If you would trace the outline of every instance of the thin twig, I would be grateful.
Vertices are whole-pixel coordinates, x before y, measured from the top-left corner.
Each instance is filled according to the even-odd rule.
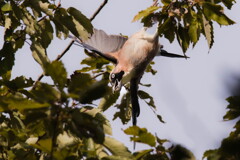
[[[106,4],[107,4],[108,0],[104,0],[104,1],[95,12],[90,19],[90,21],[94,20],[94,19],[99,13]]]
[[[71,47],[74,43],[74,40],[72,40],[64,50],[61,54],[59,54],[55,60],[55,61],[59,61],[66,53]],[[94,20],[94,19],[99,13],[107,3],[108,1],[109,0],[104,0],[104,1],[94,13],[91,17],[90,20],[90,21]],[[44,73],[42,73],[35,82],[32,88],[33,91],[36,87],[36,84],[44,77]],[[58,6],[62,5],[60,3],[59,2]]]
[[[73,39],[63,51],[62,53],[58,55],[56,59],[53,61],[59,61],[67,52],[71,47],[73,45],[74,41]],[[33,91],[35,89],[36,85],[39,81],[42,81],[40,80],[44,77],[44,73],[42,73],[35,82],[32,89]]]

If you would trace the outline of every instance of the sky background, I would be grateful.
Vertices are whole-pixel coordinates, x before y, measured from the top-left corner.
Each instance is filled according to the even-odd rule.
[[[233,76],[240,74],[240,55],[239,51],[240,41],[240,31],[239,26],[240,18],[239,14],[240,8],[240,4],[235,4],[231,11],[225,10],[225,13],[237,23],[235,25],[224,27],[214,23],[214,31],[215,41],[213,47],[209,52],[207,42],[203,36],[195,47],[188,50],[187,55],[192,58],[187,60],[183,59],[174,59],[162,57],[156,57],[154,60],[155,64],[153,68],[158,71],[156,75],[146,74],[142,78],[141,82],[145,84],[152,84],[151,88],[141,87],[139,88],[146,91],[154,98],[157,109],[157,113],[161,115],[166,123],[160,123],[146,103],[140,100],[141,113],[138,119],[138,126],[145,127],[154,134],[156,133],[159,137],[168,139],[174,143],[181,144],[191,150],[195,155],[197,159],[201,159],[204,151],[219,147],[222,139],[227,136],[232,129],[234,122],[224,122],[222,118],[226,111],[227,102],[225,100],[230,94],[227,89],[227,86],[234,82]],[[142,24],[139,22],[131,23],[133,17],[141,10],[145,9],[153,3],[149,0],[109,0],[107,4],[93,22],[95,28],[101,29],[110,34],[118,34],[131,35],[142,28]],[[40,66],[32,59],[28,44],[26,44],[16,55],[16,59],[12,78],[22,75],[36,79],[42,72]],[[72,6],[83,12],[86,16],[90,17],[102,2],[98,0],[62,0],[62,7],[68,7]],[[67,54],[62,59],[70,75],[75,70],[81,68],[80,63],[85,56],[82,49],[77,46],[73,46]],[[128,136],[124,135],[122,129],[126,129],[131,123],[125,126],[118,120],[111,122],[113,129],[113,136],[126,144],[132,151],[132,144],[129,140]],[[47,50],[49,57],[53,60],[67,46],[70,40],[57,40],[56,38]],[[166,50],[173,53],[182,54],[182,50],[175,40],[171,45],[165,38],[160,38],[160,42]],[[111,121],[115,110],[111,108],[105,113]],[[3,43],[3,28],[0,28],[0,47]],[[137,144],[136,150],[140,150],[149,147]],[[156,27],[149,29],[149,33],[154,33]],[[50,79],[46,77],[42,81],[49,81]]]

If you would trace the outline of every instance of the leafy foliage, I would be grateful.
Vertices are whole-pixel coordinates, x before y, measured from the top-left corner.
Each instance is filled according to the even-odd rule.
[[[25,159],[29,160],[40,159],[101,159],[105,160],[140,159],[144,160],[155,159],[167,160],[172,159],[195,159],[192,153],[178,144],[167,148],[165,144],[170,142],[148,132],[146,128],[141,128],[137,126],[129,127],[123,131],[130,136],[130,140],[148,145],[149,149],[131,153],[125,145],[112,137],[112,130],[109,120],[104,116],[104,112],[113,106],[117,109],[112,120],[119,118],[123,124],[127,124],[131,118],[131,110],[130,97],[128,91],[123,95],[116,93],[112,94],[108,82],[109,73],[113,67],[108,61],[91,53],[85,52],[88,57],[81,61],[82,68],[76,71],[69,77],[64,65],[60,60],[52,61],[48,58],[47,50],[54,38],[66,38],[70,33],[85,40],[92,33],[93,27],[89,19],[74,7],[63,8],[60,3],[56,5],[55,1],[43,0],[1,0],[0,5],[0,26],[4,28],[4,42],[0,52],[0,159]],[[201,33],[206,37],[210,48],[213,44],[213,20],[222,25],[227,25],[235,23],[222,12],[222,3],[230,10],[235,0],[209,1],[176,1],[162,0],[162,7],[152,6],[135,16],[134,21],[141,19],[146,26],[152,26],[151,18],[156,16],[160,24],[158,29],[159,35],[164,36],[172,42],[176,37],[185,52],[191,43],[197,44]],[[28,78],[23,75],[15,78],[11,78],[11,72],[15,62],[15,55],[27,42],[30,46],[32,56],[41,67],[44,74],[52,79],[52,83],[46,83]],[[239,116],[239,101],[233,97],[228,99],[230,103],[228,112],[224,118],[231,120]],[[164,122],[161,116],[156,113],[154,99],[143,90],[139,90],[138,95],[149,106],[160,121]],[[223,146],[228,145],[236,146],[235,141],[240,129],[239,122],[235,125],[236,131],[232,133],[230,138],[223,142]],[[218,151],[216,150],[206,152],[205,156],[211,156],[220,153],[231,153],[235,154],[236,150],[228,151],[224,149]],[[145,70],[155,75],[156,71],[152,68],[153,62]],[[149,87],[150,83],[142,86]],[[121,102],[117,101],[121,96]]]
[[[201,34],[207,39],[209,47],[210,49],[212,46],[214,41],[213,32],[213,21],[217,22],[220,25],[231,25],[235,23],[234,21],[227,17],[224,13],[224,6],[230,9],[236,1],[234,0],[213,0],[215,1],[207,0],[206,1],[180,0],[173,1],[167,0],[161,0],[161,4],[160,7],[154,6],[150,7],[145,10],[141,11],[134,17],[133,21],[141,20],[145,26],[152,26],[153,20],[158,22],[158,35],[166,37],[171,43],[176,38],[182,49],[185,54],[191,43],[194,47],[196,45],[199,39]]]

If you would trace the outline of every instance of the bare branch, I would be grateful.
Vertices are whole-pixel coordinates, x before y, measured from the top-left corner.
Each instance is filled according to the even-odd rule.
[[[94,19],[99,13],[106,4],[107,4],[108,0],[104,0],[104,1],[95,12],[90,19],[90,21],[94,20]]]

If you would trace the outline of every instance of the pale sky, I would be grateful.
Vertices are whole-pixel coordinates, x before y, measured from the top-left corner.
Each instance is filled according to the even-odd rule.
[[[170,140],[174,143],[179,143],[191,150],[195,155],[197,159],[201,159],[204,151],[218,147],[224,137],[227,137],[232,128],[235,123],[229,122],[224,122],[222,119],[226,111],[225,109],[228,103],[224,100],[230,95],[226,90],[226,82],[231,80],[231,73],[236,74],[240,72],[239,37],[240,33],[239,26],[240,19],[239,15],[240,5],[236,3],[230,12],[226,10],[227,15],[238,24],[226,27],[214,24],[215,30],[215,42],[213,47],[209,52],[206,40],[202,37],[194,49],[190,48],[187,53],[190,59],[174,59],[162,57],[156,57],[154,68],[159,72],[154,76],[147,74],[143,75],[142,83],[152,84],[151,88],[139,87],[146,91],[154,98],[157,109],[157,113],[161,115],[166,123],[164,124],[160,123],[154,115],[150,108],[144,102],[140,100],[141,112],[138,122],[139,127],[145,127],[154,134],[156,133],[160,138],[165,138]],[[130,35],[141,29],[142,25],[140,22],[131,23],[134,16],[141,10],[146,8],[151,5],[152,1],[146,0],[110,0],[93,22],[95,28],[101,29],[110,34],[119,34]],[[22,74],[35,79],[41,74],[41,69],[31,56],[28,44],[25,44],[24,48],[18,51],[13,72],[13,78]],[[80,63],[84,56],[82,49],[77,46],[73,46],[69,52],[62,59],[70,75],[75,70],[81,68]],[[98,0],[62,0],[62,6],[65,7],[73,6],[83,12],[86,16],[90,16],[102,2]],[[119,119],[111,123],[113,128],[113,136],[125,144],[132,150],[132,143],[129,142],[129,137],[123,134],[122,129],[126,129],[131,123],[126,126],[122,125]],[[67,46],[70,40],[55,40],[47,50],[50,58],[53,59]],[[182,54],[181,49],[176,41],[171,44],[165,38],[160,38],[160,43],[163,44],[165,49],[172,53]],[[111,109],[105,113],[110,121],[111,120],[115,110]],[[148,147],[137,144],[136,150],[140,150]],[[0,46],[2,46],[3,35],[0,34]],[[152,34],[155,29],[154,27],[148,31]],[[4,30],[0,27],[0,33]],[[50,78],[44,78],[47,82]]]

